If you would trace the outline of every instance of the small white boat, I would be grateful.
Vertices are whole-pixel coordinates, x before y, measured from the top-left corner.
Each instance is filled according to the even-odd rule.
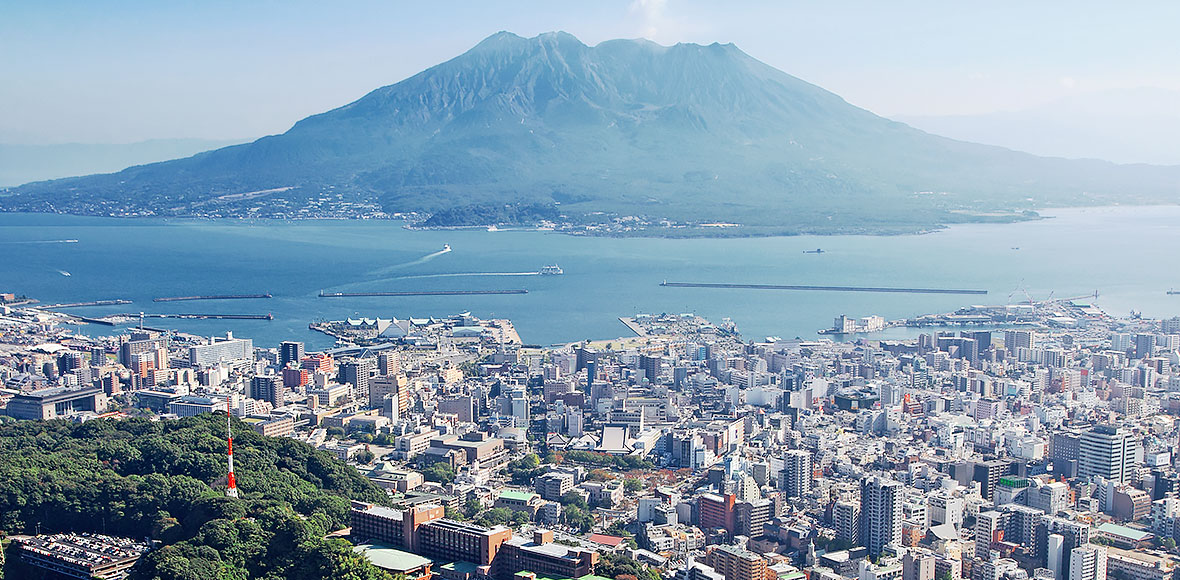
[[[561,275],[565,272],[556,264],[544,266],[539,272],[540,275]]]
[[[450,248],[449,244],[444,244],[444,245],[442,249],[443,252],[447,252],[451,251],[451,246]]]

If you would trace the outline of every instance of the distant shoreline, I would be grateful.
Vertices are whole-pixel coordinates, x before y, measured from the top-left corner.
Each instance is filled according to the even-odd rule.
[[[411,231],[473,231],[486,230],[490,233],[508,233],[515,232],[552,233],[578,237],[672,239],[729,239],[816,236],[899,236],[932,234],[956,225],[987,224],[1009,224],[1048,219],[1041,212],[1062,209],[1087,209],[1086,208],[1043,208],[1037,212],[1015,213],[999,213],[986,215],[952,214],[969,219],[930,224],[916,224],[874,227],[870,226],[815,228],[784,227],[760,225],[726,224],[726,227],[689,224],[672,226],[652,225],[631,226],[624,228],[604,229],[611,224],[581,224],[565,223],[552,226],[540,226],[532,224],[486,224],[433,226],[417,225],[402,214],[385,216],[315,216],[301,217],[162,215],[109,215],[61,212],[42,212],[0,211],[0,215],[59,216],[100,219],[150,220],[200,223],[204,222],[267,223],[332,221],[362,222],[367,221],[402,222],[402,228]],[[1099,207],[1152,207],[1148,206],[1094,206]]]
[[[554,227],[525,224],[495,224],[436,226],[415,225],[406,216],[413,212],[384,216],[320,216],[298,217],[154,215],[107,215],[65,212],[46,212],[0,211],[0,216],[8,215],[39,216],[49,218],[60,216],[87,219],[113,219],[145,222],[150,221],[186,223],[251,223],[375,222],[401,223],[402,228],[411,231],[482,231],[494,227],[489,233],[551,233],[575,237],[661,239],[735,239],[816,236],[826,237],[849,236],[874,236],[885,237],[934,234],[955,226],[1016,224],[1055,219],[1061,211],[1101,211],[1180,207],[1180,203],[1172,204],[1124,204],[1089,206],[1048,206],[1021,214],[1014,213],[980,216],[976,219],[909,227],[862,227],[839,229],[817,229],[813,230],[779,229],[774,226],[747,226],[704,228],[697,226],[648,226],[619,231],[578,229],[570,224]]]

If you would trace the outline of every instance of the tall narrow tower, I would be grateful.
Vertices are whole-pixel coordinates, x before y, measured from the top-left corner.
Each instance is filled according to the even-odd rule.
[[[238,492],[235,479],[233,463],[232,435],[230,415],[227,410],[227,425],[228,447],[228,469],[226,495],[227,497],[238,498]]]

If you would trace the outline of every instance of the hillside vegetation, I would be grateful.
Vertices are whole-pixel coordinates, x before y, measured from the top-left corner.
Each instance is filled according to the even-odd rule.
[[[0,431],[0,528],[9,533],[93,532],[159,540],[163,546],[142,558],[131,578],[140,580],[271,579],[380,579],[389,577],[352,551],[347,541],[323,539],[326,533],[347,526],[351,499],[384,503],[386,494],[327,453],[290,439],[258,436],[235,419],[235,467],[241,499],[225,498],[225,417],[208,414],[176,421],[153,422],[145,419],[94,420],[79,424],[62,421],[3,423]],[[5,578],[23,578],[32,573],[10,554],[5,566]]]

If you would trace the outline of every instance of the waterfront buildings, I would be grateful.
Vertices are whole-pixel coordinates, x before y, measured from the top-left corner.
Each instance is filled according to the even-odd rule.
[[[660,568],[665,578],[718,579],[929,580],[940,577],[998,580],[1101,580],[1099,543],[1107,545],[1107,575],[1137,580],[1169,580],[1170,546],[1180,533],[1180,473],[1175,468],[1180,429],[1180,336],[1164,332],[1162,321],[1112,318],[1089,307],[1063,301],[1044,309],[1044,327],[993,333],[972,328],[902,340],[743,340],[732,327],[687,314],[646,315],[628,319],[637,336],[540,348],[505,339],[508,323],[475,320],[472,316],[398,319],[402,333],[379,351],[365,347],[303,354],[291,342],[252,350],[247,357],[192,367],[188,353],[207,339],[178,335],[98,339],[36,334],[45,324],[31,322],[0,349],[0,403],[10,415],[37,417],[28,401],[47,394],[103,393],[105,400],[50,409],[69,420],[90,420],[112,410],[180,417],[226,409],[262,435],[295,437],[338,457],[391,493],[393,508],[371,507],[354,510],[351,539],[376,561],[390,549],[434,558],[429,573],[453,580],[506,580],[522,569],[543,578],[577,578],[597,571],[591,562],[640,561]],[[129,367],[116,362],[122,344],[157,341],[128,353]]]

